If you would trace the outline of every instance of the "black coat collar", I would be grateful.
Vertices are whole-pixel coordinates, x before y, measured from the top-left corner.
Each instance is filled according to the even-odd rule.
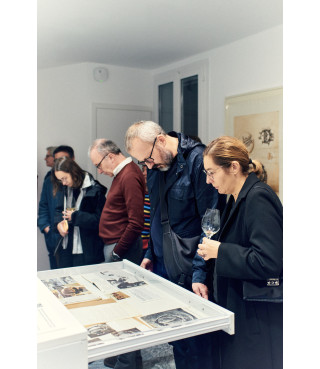
[[[224,211],[222,216],[221,221],[222,228],[220,232],[219,237],[220,238],[227,224],[236,210],[240,205],[242,201],[242,199],[246,198],[247,194],[256,183],[260,182],[260,181],[254,173],[250,173],[241,189],[236,202],[234,204],[234,199],[232,195],[231,196],[227,204],[225,211]]]

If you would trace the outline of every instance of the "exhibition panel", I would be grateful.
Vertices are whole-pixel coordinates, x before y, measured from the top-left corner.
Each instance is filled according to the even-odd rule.
[[[116,263],[105,263],[87,266],[38,272],[38,277],[41,281],[42,287],[46,286],[56,303],[60,301],[60,308],[64,309],[64,313],[70,315],[70,319],[76,320],[87,332],[87,361],[93,361],[152,346],[218,330],[223,330],[229,334],[234,334],[234,317],[233,313],[186,290],[128,261],[124,260]],[[63,336],[60,343],[63,345]]]

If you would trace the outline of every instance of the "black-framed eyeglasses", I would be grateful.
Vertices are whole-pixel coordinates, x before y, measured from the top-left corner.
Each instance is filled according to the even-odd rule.
[[[98,169],[100,169],[101,164],[104,159],[109,155],[109,153],[105,155],[98,164],[97,164],[94,166]]]
[[[153,143],[152,149],[149,157],[147,158],[142,161],[138,161],[138,164],[143,165],[150,164],[154,162],[154,158],[153,160],[152,155],[154,148],[157,138],[158,137],[156,137]]]
[[[207,176],[210,178],[214,178],[213,177],[220,168],[221,170],[221,167],[220,167],[213,172],[208,171],[204,169],[203,170],[203,171],[206,175]]]

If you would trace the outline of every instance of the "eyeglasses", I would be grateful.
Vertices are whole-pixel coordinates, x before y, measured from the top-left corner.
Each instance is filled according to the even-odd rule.
[[[67,181],[68,179],[68,177],[61,177],[63,178],[57,180],[62,183],[63,183]]]
[[[203,171],[206,175],[207,176],[212,179],[213,177],[220,168],[221,170],[221,167],[220,167],[213,172],[208,171],[204,169],[203,170]]]
[[[153,143],[152,149],[149,157],[145,159],[142,161],[138,161],[138,164],[143,165],[150,164],[154,162],[154,158],[153,160],[152,155],[154,149],[155,143],[157,139],[157,137],[156,137]]]
[[[98,164],[97,164],[94,166],[98,169],[100,169],[101,164],[104,159],[109,155],[109,153],[105,155]]]

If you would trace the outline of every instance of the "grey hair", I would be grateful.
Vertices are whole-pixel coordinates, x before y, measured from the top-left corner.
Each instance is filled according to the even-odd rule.
[[[91,153],[93,149],[95,149],[100,153],[104,155],[109,154],[107,153],[112,153],[117,155],[121,153],[121,151],[120,149],[113,141],[109,140],[102,138],[104,139],[96,139],[93,143],[89,148],[88,152],[89,158]]]
[[[53,155],[54,150],[58,147],[56,146],[50,146],[46,148],[46,149],[49,153],[52,157]]]
[[[126,151],[130,152],[132,148],[132,142],[134,138],[138,138],[145,142],[151,143],[152,144],[155,139],[159,134],[166,135],[166,134],[162,127],[158,124],[152,121],[140,121],[131,125],[128,129],[126,133],[125,139],[125,143]]]

